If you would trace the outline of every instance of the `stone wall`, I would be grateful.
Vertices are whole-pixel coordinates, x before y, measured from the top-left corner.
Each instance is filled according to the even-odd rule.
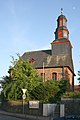
[[[63,98],[61,102],[62,103],[65,105],[65,115],[70,115],[75,114],[79,115],[80,113],[80,99],[72,98]]]
[[[9,112],[12,112],[12,113],[23,113],[23,111],[24,111],[24,114],[31,114],[31,115],[43,115],[43,111],[42,110],[43,109],[43,105],[41,103],[39,104],[39,109],[38,108],[29,108],[29,104],[25,102],[24,102],[24,106],[23,106],[23,102],[16,102],[16,101],[7,101],[2,103],[2,109]],[[24,107],[24,108],[23,108]],[[24,110],[23,110],[24,109]]]
[[[59,117],[60,115],[60,105],[64,105],[64,115],[76,115],[74,114],[79,115],[80,113],[80,99],[74,99],[68,98],[66,99],[62,99],[60,104],[57,104],[54,111],[52,113],[52,109],[53,109],[51,105],[51,104],[46,108],[48,109],[44,109],[47,111],[44,111],[48,113],[47,114],[49,117],[50,115],[55,117]],[[23,104],[24,103],[20,102],[10,101],[12,102],[8,101],[7,102],[3,102],[2,106],[2,110],[3,108],[6,112],[7,111],[15,113],[23,113]],[[28,102],[27,104],[25,101],[24,106],[24,114],[35,115],[39,116],[43,116],[43,112],[44,108],[42,107],[45,106],[41,103],[39,104],[39,108],[29,108]],[[51,109],[50,110],[50,111],[47,110]],[[51,115],[50,113],[51,110]],[[62,112],[61,114],[63,114]]]

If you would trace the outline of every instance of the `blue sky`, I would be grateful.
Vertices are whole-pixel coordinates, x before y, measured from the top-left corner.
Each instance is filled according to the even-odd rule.
[[[64,11],[63,13],[66,17],[68,21],[67,25],[70,33],[69,38],[71,42],[73,47],[72,51],[73,55],[74,68],[76,76],[75,79],[75,84],[77,84],[77,72],[80,68],[80,62],[79,64],[80,58],[80,49],[79,51],[80,45],[80,4],[80,0],[0,0],[0,77],[7,75],[7,72],[11,63],[11,56],[17,57],[15,53],[19,53],[21,55],[25,52],[35,50],[48,49],[52,48],[51,47],[50,43],[54,40],[55,37],[54,34],[53,34],[56,28],[57,23],[56,21],[61,12],[60,10],[62,7]]]

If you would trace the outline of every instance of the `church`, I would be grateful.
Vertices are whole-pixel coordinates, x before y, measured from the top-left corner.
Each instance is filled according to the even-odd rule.
[[[45,50],[35,51],[25,52],[22,56],[22,58],[25,60],[29,60],[31,64],[32,62],[33,68],[37,69],[39,76],[42,76],[43,78],[43,82],[47,81],[48,80],[59,80],[57,81],[64,79],[69,81],[69,90],[73,91],[74,89],[74,78],[75,74],[74,73],[74,69],[72,55],[72,47],[71,43],[69,39],[69,32],[67,28],[67,18],[63,15],[63,11],[61,9],[61,14],[62,15],[58,16],[57,23],[57,27],[54,34],[55,34],[55,41],[54,39],[51,43],[51,49]]]

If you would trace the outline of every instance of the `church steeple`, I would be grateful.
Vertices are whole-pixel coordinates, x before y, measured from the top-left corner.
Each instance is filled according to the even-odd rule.
[[[57,27],[55,33],[55,39],[59,39],[64,38],[69,39],[69,32],[67,28],[67,20],[65,16],[63,14],[63,9],[61,7],[61,15],[58,17],[57,22]]]
[[[72,46],[69,40],[69,32],[67,28],[67,19],[63,14],[63,10],[61,7],[61,15],[58,17],[57,22],[57,27],[55,31],[55,40],[51,43],[52,47],[52,55],[60,55],[65,54],[63,55],[67,54],[70,54],[71,52],[70,53]]]

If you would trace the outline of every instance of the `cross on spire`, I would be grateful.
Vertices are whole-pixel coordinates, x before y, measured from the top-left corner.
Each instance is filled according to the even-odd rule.
[[[63,8],[61,8],[61,15],[63,15]]]

